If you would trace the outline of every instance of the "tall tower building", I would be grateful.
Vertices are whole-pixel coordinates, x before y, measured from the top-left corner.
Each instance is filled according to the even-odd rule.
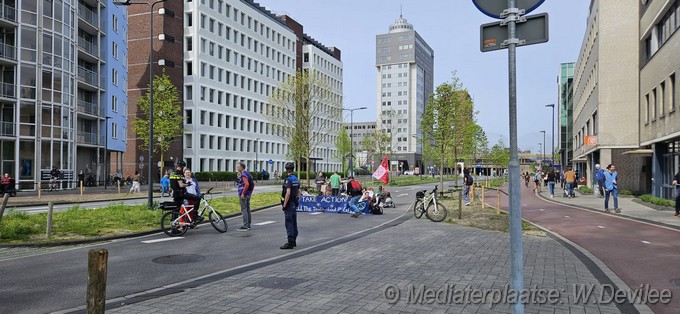
[[[386,132],[391,139],[391,169],[399,171],[413,170],[416,166],[422,171],[424,167],[422,163],[422,146],[418,143],[422,135],[420,121],[427,102],[434,89],[433,71],[434,67],[434,51],[404,18],[400,16],[389,28],[389,33],[376,35],[377,100],[377,129]]]
[[[560,66],[560,73],[558,77],[558,102],[559,118],[558,122],[559,130],[559,146],[560,162],[563,168],[565,168],[570,165],[573,158],[573,92],[574,88],[573,84],[574,78],[574,68],[575,62],[563,63]]]

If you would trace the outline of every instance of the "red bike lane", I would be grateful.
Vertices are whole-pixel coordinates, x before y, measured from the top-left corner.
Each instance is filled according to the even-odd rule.
[[[541,226],[577,244],[598,258],[605,264],[632,289],[639,289],[642,284],[658,290],[671,289],[672,297],[670,304],[646,304],[656,313],[680,313],[680,287],[672,282],[677,279],[676,284],[680,284],[680,233],[679,231],[618,217],[614,214],[610,214],[577,208],[545,200],[535,195],[531,188],[525,188],[522,184],[522,215],[524,219]],[[487,204],[496,204],[496,193],[487,193],[486,200]],[[508,211],[508,199],[504,194],[501,198],[501,208]],[[507,187],[502,189],[507,191]]]

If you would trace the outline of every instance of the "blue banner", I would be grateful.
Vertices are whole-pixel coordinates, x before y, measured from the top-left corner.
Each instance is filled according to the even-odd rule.
[[[349,214],[351,211],[348,203],[351,197],[345,196],[299,196],[298,203],[297,212],[313,212],[336,213],[340,213]],[[364,214],[370,214],[371,212],[367,201],[365,201],[357,204],[358,208],[362,210]]]

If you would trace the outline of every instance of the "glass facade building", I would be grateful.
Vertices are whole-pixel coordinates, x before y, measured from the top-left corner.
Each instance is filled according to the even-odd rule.
[[[573,157],[573,97],[574,63],[562,63],[560,66],[560,73],[558,77],[558,87],[559,119],[558,123],[559,129],[559,149],[560,163],[564,169],[569,166]]]

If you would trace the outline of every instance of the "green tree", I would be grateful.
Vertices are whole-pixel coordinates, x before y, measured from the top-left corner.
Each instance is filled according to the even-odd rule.
[[[489,160],[495,165],[500,166],[507,169],[510,159],[509,150],[505,145],[503,140],[499,139],[498,143],[493,146],[492,147],[489,154]]]
[[[454,72],[451,82],[446,82],[439,85],[431,96],[423,114],[421,122],[423,151],[427,158],[438,162],[440,173],[444,174],[444,168],[447,162],[453,162],[454,167],[467,142],[471,140],[470,128],[474,117],[473,104],[468,92],[462,86]],[[443,175],[439,181],[443,187]]]
[[[335,144],[336,148],[336,158],[342,161],[342,174],[346,173],[347,169],[347,159],[351,152],[352,147],[350,138],[346,129],[344,128],[345,127],[341,128],[337,139]]]
[[[160,161],[164,161],[164,156],[176,138],[182,135],[183,131],[183,119],[181,115],[182,106],[179,94],[177,89],[163,69],[163,74],[154,76],[153,84],[154,88],[153,111],[153,131],[155,143],[154,144],[154,153],[160,154]],[[140,141],[140,149],[148,151],[149,137],[149,111],[150,113],[149,99],[150,93],[148,92],[138,99],[137,104],[141,114],[131,123],[139,141]]]
[[[488,140],[484,131],[478,124],[474,123],[475,124],[471,124],[470,131],[470,141],[468,141],[468,147],[465,148],[467,159],[466,157],[466,162],[471,165],[476,164],[479,159],[483,159],[488,153],[489,149],[488,144]]]
[[[272,94],[270,103],[267,107],[266,114],[275,129],[275,134],[281,138],[289,142],[289,156],[297,161],[299,175],[301,162],[304,160],[307,166],[305,170],[307,179],[307,185],[310,185],[310,161],[319,144],[336,136],[342,127],[342,97],[336,94],[331,83],[322,75],[316,71],[298,70],[295,75],[288,76],[277,87]]]

